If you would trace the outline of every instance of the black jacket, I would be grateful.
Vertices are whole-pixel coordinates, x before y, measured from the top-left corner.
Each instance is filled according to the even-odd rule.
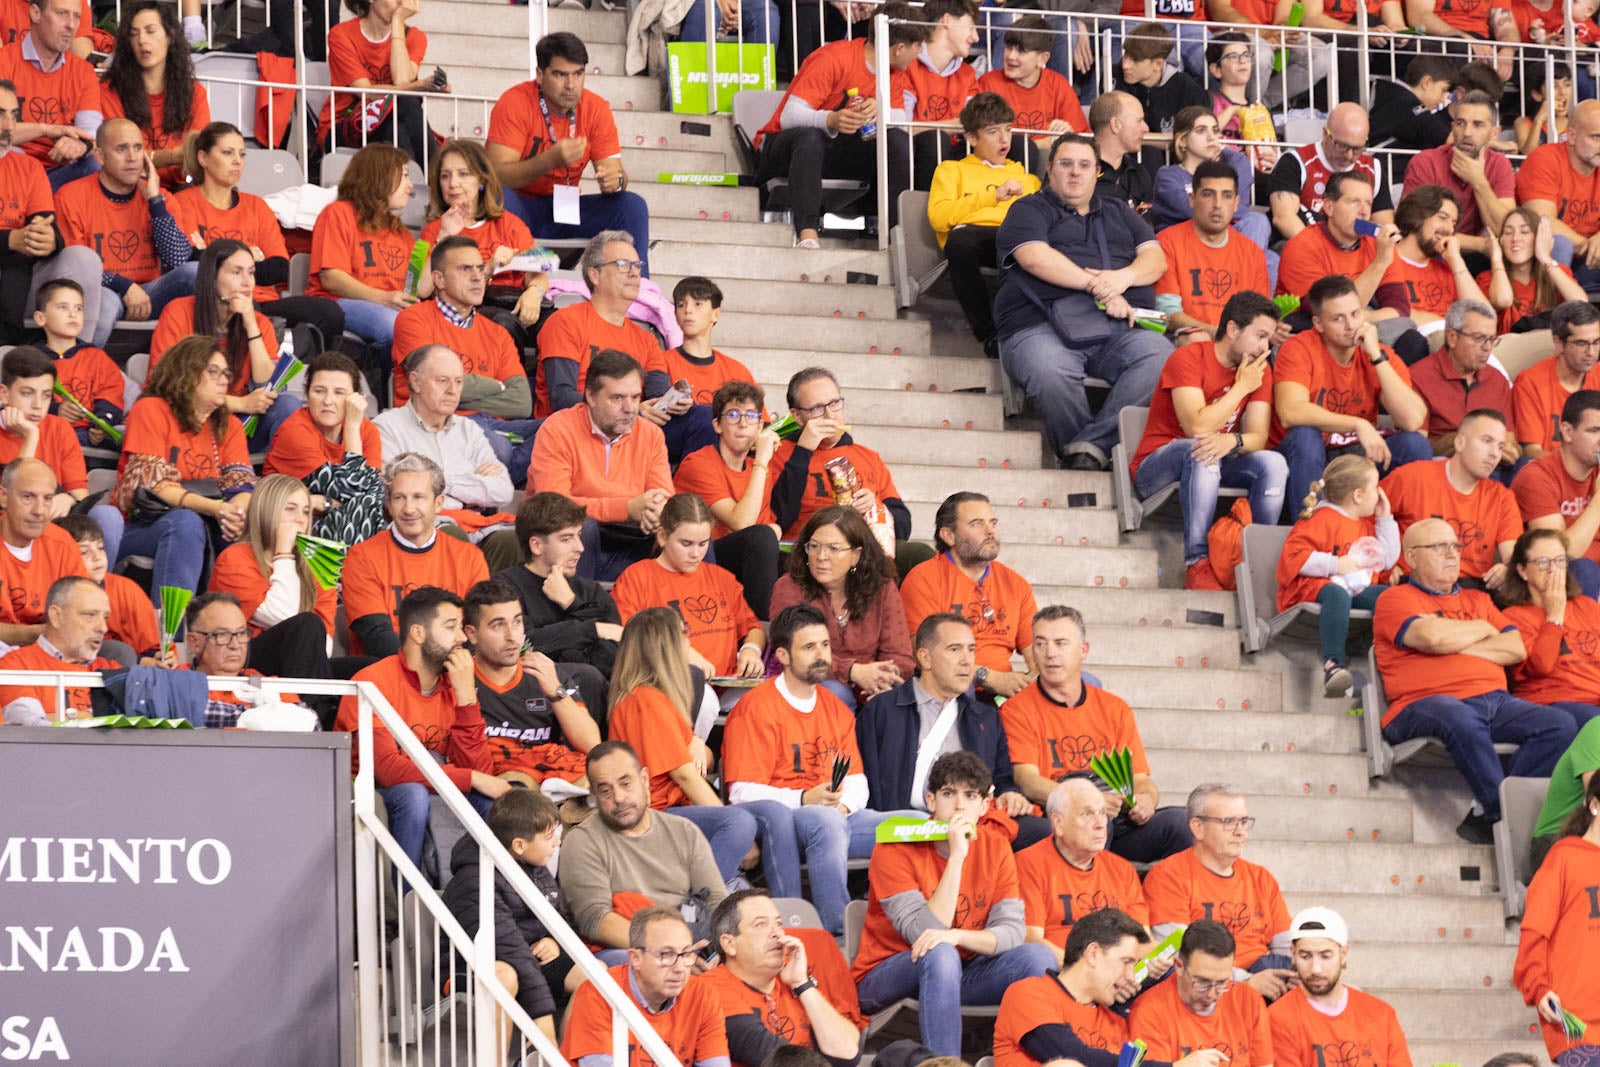
[[[539,651],[558,663],[589,663],[609,677],[615,661],[617,643],[598,638],[594,627],[597,622],[620,623],[619,612],[607,590],[597,582],[575,576],[567,580],[577,599],[564,610],[543,594],[543,580],[521,565],[500,571],[492,577],[509,583],[518,590],[523,608],[526,638]]]
[[[907,808],[913,783],[920,718],[911,679],[869,700],[856,717],[857,739],[870,792],[869,807],[880,812]],[[991,769],[995,795],[1020,791],[1014,780],[1006,736],[997,709],[979,700],[969,691],[958,698],[957,730],[962,749],[974,753]]]
[[[533,1018],[556,1013],[556,1002],[542,969],[529,948],[550,933],[504,876],[496,872],[494,891],[495,927],[495,960],[507,963],[516,971],[519,987],[516,999]],[[453,848],[450,858],[451,877],[443,895],[444,901],[469,937],[475,937],[478,929],[479,859],[477,842],[469,835],[461,838]],[[563,906],[559,887],[547,868],[524,864],[523,869],[552,905],[559,909]]]

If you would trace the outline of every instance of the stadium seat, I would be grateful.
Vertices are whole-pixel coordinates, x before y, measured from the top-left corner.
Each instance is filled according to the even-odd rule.
[[[1508,777],[1502,780],[1499,791],[1502,818],[1493,828],[1497,874],[1503,896],[1505,917],[1509,919],[1520,917],[1523,912],[1527,887],[1532,878],[1531,849],[1535,826],[1549,786],[1549,778]]]
[[[782,924],[786,927],[824,929],[820,917],[812,903],[804,898],[773,898],[772,901],[779,911]]]
[[[1303,618],[1320,616],[1320,606],[1316,601],[1297,604],[1282,612],[1276,611],[1278,585],[1276,575],[1276,564],[1291,527],[1253,523],[1244,527],[1242,537],[1242,559],[1236,568],[1236,593],[1238,601],[1242,644],[1245,652],[1259,652],[1274,638],[1284,633]],[[1371,611],[1355,608],[1351,613],[1351,619],[1371,620]]]
[[[242,191],[265,197],[284,189],[291,188],[304,184],[305,178],[298,159],[291,152],[275,149],[260,149],[247,152],[239,185]]]
[[[1414,738],[1392,747],[1382,736],[1382,720],[1387,708],[1387,702],[1379,672],[1375,649],[1369,649],[1366,664],[1367,677],[1362,687],[1363,733],[1368,756],[1369,778],[1384,778],[1398,763],[1413,762],[1420,766],[1453,767],[1454,763],[1442,741],[1429,737]],[[1497,754],[1503,758],[1517,751],[1518,745],[1507,743],[1496,743],[1494,747]]]
[[[944,275],[948,265],[927,217],[929,194],[923,191],[903,190],[898,197],[898,223],[891,232],[891,266],[899,308],[910,307]]]
[[[287,296],[303,296],[309,283],[311,257],[309,253],[297,253],[290,258]]]
[[[767,123],[783,98],[784,93],[776,90],[742,90],[733,96],[733,113],[735,134],[746,172],[756,174],[756,151],[754,147],[754,136]],[[841,179],[824,179],[822,183],[822,207],[824,213],[841,213],[867,195],[870,186],[860,181]],[[763,219],[788,212],[788,178],[774,176],[761,188]]]
[[[1175,482],[1141,501],[1134,487],[1129,463],[1144,433],[1150,408],[1128,405],[1118,413],[1118,444],[1114,446],[1111,464],[1114,496],[1123,531],[1138,530],[1146,517],[1154,512],[1178,491],[1179,483]],[[1223,487],[1219,492],[1219,499],[1247,496],[1246,490]],[[1088,377],[1084,382],[1088,388],[1105,387],[1108,383]]]
[[[206,86],[213,121],[231,122],[243,133],[247,146],[254,148],[259,144],[253,138],[257,91],[254,85],[236,83],[260,80],[261,74],[254,55],[214,51],[195,55],[193,62],[195,79]]]
[[[123,372],[137,385],[142,389],[148,375],[150,360],[150,355],[146,352],[139,352],[130,356]]]

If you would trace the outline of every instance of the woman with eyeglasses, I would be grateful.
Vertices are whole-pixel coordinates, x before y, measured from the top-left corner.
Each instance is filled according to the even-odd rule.
[[[1202,162],[1220,159],[1228,163],[1238,176],[1238,197],[1233,219],[1233,227],[1264,250],[1271,228],[1267,215],[1251,211],[1253,174],[1249,161],[1237,151],[1223,147],[1217,118],[1198,105],[1181,109],[1173,120],[1173,152],[1178,162],[1161,167],[1157,173],[1154,200],[1146,218],[1157,231],[1193,217],[1188,193],[1194,183],[1194,173]]]
[[[1589,301],[1585,291],[1576,281],[1570,269],[1553,258],[1554,239],[1549,220],[1525,206],[1519,206],[1505,215],[1498,239],[1488,245],[1490,269],[1478,275],[1477,284],[1498,313],[1497,332],[1503,334],[1550,328],[1549,314],[1558,305],[1568,300]]]
[[[819,609],[827,620],[832,649],[832,675],[824,684],[851,708],[909,678],[914,668],[907,620],[895,578],[894,562],[884,552],[861,516],[852,508],[832,504],[815,512],[799,532],[787,572],[774,587],[771,607],[774,615],[793,604],[808,603]]]
[[[226,404],[233,375],[229,359],[213,337],[190,336],[168,349],[145,383],[144,393],[129,411],[113,500],[128,519],[118,556],[153,556],[152,588],[170,586],[198,590],[209,552],[242,537],[255,478],[240,421],[228,413]]]
[[[1528,656],[1512,670],[1512,693],[1520,698],[1569,712],[1579,727],[1600,714],[1600,645],[1589,638],[1600,634],[1600,603],[1580,593],[1579,582],[1569,566],[1565,532],[1549,529],[1529,529],[1517,538],[1500,598],[1505,615],[1519,628]]]

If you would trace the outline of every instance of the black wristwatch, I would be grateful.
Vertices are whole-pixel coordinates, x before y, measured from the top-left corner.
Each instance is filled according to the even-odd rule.
[[[989,669],[985,666],[980,666],[976,668],[973,676],[974,686],[978,688],[985,687],[989,676]]]
[[[1389,360],[1389,355],[1381,350],[1378,356],[1370,360],[1371,365],[1376,366],[1383,364]]]
[[[806,979],[801,983],[790,988],[793,995],[798,998],[808,991],[817,987],[817,983],[815,979],[808,975]]]

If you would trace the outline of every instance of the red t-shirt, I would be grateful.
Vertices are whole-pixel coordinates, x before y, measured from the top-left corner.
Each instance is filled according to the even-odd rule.
[[[496,251],[503,246],[519,253],[535,247],[536,241],[524,222],[510,211],[503,211],[497,217],[480,220],[461,230],[459,234],[474,241],[485,264],[490,263]],[[508,272],[489,276],[490,286],[521,289],[526,283],[524,272]],[[442,227],[440,219],[433,219],[424,225],[419,239],[432,245],[437,245]]]
[[[1052,837],[1048,837],[1015,854],[1016,866],[1027,926],[1043,928],[1045,938],[1059,948],[1064,948],[1067,936],[1075,922],[1096,911],[1113,908],[1123,911],[1144,925],[1150,924],[1149,912],[1137,872],[1128,861],[1105,849],[1095,855],[1088,870],[1079,869],[1065,860]]]
[[[1030,89],[1007,77],[1003,70],[991,70],[978,79],[977,88],[979,92],[994,92],[1006,100],[1015,113],[1014,127],[1024,130],[1046,130],[1052,121],[1059,119],[1067,122],[1074,132],[1089,132],[1088,123],[1079,98],[1069,81],[1057,71],[1043,69],[1036,84]],[[1142,3],[1138,13],[1143,16]]]
[[[1234,862],[1231,876],[1219,876],[1200,863],[1192,847],[1162,860],[1148,870],[1143,886],[1152,925],[1188,924],[1204,917],[1227,925],[1236,942],[1235,966],[1247,969],[1266,952],[1273,937],[1290,929],[1290,917],[1277,882],[1268,869],[1241,859]]]
[[[199,131],[212,121],[208,95],[204,85],[196,81],[191,84],[191,100],[188,124],[180,129],[167,131],[164,124],[166,94],[147,94],[150,117],[149,124],[141,128],[146,150],[152,153],[181,147],[187,133]],[[104,120],[126,117],[126,112],[121,98],[108,82],[100,85],[100,108]],[[160,179],[163,188],[170,191],[184,188],[186,180],[183,164],[179,163],[160,168]]]
[[[311,473],[325,464],[340,464],[346,455],[345,444],[328,441],[311,418],[309,410],[303,407],[293,412],[280,426],[272,441],[263,465],[263,474],[283,473],[303,480]],[[383,460],[380,432],[371,420],[363,419],[360,425],[361,450],[367,466],[381,471]]]
[[[528,81],[513,86],[502,93],[491,112],[486,143],[503,145],[516,152],[521,159],[530,158],[550,148],[554,142],[578,136],[587,140],[587,150],[581,158],[569,166],[555,169],[515,191],[524,196],[542,198],[552,197],[555,184],[576,185],[591,161],[611,158],[621,155],[620,141],[610,104],[597,93],[584,90],[573,115],[551,111],[547,120],[540,107],[541,94],[536,82]]]
[[[916,121],[937,122],[951,122],[957,120],[966,102],[978,91],[976,74],[971,66],[964,62],[951,65],[948,75],[935,71],[920,56],[911,62],[905,73],[910,89],[916,100],[913,117]]]
[[[741,381],[755,384],[755,378],[745,364],[715,349],[710,360],[701,360],[686,354],[682,347],[662,351],[665,367],[671,381],[675,383],[685,378],[692,386],[694,403],[709,405],[715,392],[728,381]]]
[[[120,275],[136,283],[150,282],[160,276],[162,269],[153,238],[149,208],[145,198],[136,191],[125,204],[116,203],[107,196],[96,173],[68,183],[57,192],[55,199],[57,225],[66,244],[89,247],[101,258],[103,271]]]
[[[47,464],[56,475],[59,489],[66,491],[86,490],[87,486],[87,473],[81,445],[71,425],[60,416],[47,413],[39,425],[39,439],[35,449],[35,457]],[[8,431],[0,429],[0,466],[20,456],[22,438]]]
[[[1539,704],[1566,702],[1591,703],[1600,691],[1600,604],[1586,595],[1568,599],[1562,625],[1550,624],[1543,609],[1531,603],[1515,605],[1505,609],[1505,614],[1517,627],[1527,651],[1527,658],[1512,668],[1512,689],[1515,695]]]
[[[101,108],[101,89],[94,70],[85,60],[70,52],[64,54],[62,62],[49,73],[42,72],[31,62],[23,58],[24,36],[18,36],[16,41],[0,49],[0,79],[13,82],[20,102],[21,122],[54,125],[73,125],[79,112],[99,112]],[[15,146],[49,169],[57,165],[48,157],[54,141],[45,138],[38,138]],[[87,33],[93,23],[85,21],[81,31]]]
[[[486,316],[474,313],[470,328],[462,329],[445,318],[435,298],[415,304],[401,311],[395,321],[391,351],[395,369],[393,380],[395,407],[405,404],[410,398],[408,376],[401,367],[406,355],[428,343],[443,343],[461,358],[465,374],[486,377],[503,383],[513,378],[525,378],[525,373],[517,347],[506,330]],[[458,414],[468,415],[473,411],[458,407]]]
[[[1411,308],[1428,312],[1443,317],[1458,296],[1452,270],[1440,258],[1430,257],[1425,263],[1415,263],[1396,253],[1380,284],[1386,285],[1395,284],[1403,285]]]
[[[1585,1021],[1591,1030],[1584,1039],[1591,1047],[1597,1039],[1592,1029],[1600,1023],[1600,969],[1593,965],[1600,951],[1600,921],[1596,920],[1595,886],[1600,882],[1600,847],[1581,837],[1567,836],[1555,842],[1528,889],[1513,980],[1525,1001],[1533,1005],[1549,990],[1557,991],[1563,1007]],[[1541,1020],[1542,1032],[1552,1061],[1576,1043],[1567,1039],[1562,1028]]]
[[[46,526],[43,533],[31,543],[29,560],[20,559],[9,543],[0,547],[0,580],[3,584],[8,598],[9,616],[16,622],[23,625],[42,624],[45,620],[45,599],[50,586],[61,577],[87,575],[76,541],[62,528],[52,523]]]
[[[1388,497],[1402,537],[1407,529],[1416,522],[1429,518],[1441,518],[1449,523],[1461,544],[1461,574],[1480,579],[1496,562],[1498,544],[1516,540],[1523,530],[1523,522],[1514,496],[1509,489],[1489,478],[1478,481],[1470,494],[1461,494],[1448,482],[1447,461],[1411,463],[1394,469],[1383,481],[1381,487]]]
[[[1434,13],[1452,27],[1479,39],[1487,39],[1489,35],[1489,14],[1492,9],[1508,10],[1510,6],[1509,0],[1490,0],[1486,5],[1478,0],[1434,0]]]
[[[1321,334],[1309,329],[1289,338],[1278,351],[1274,366],[1275,386],[1287,382],[1296,382],[1306,387],[1311,402],[1332,413],[1360,417],[1375,423],[1381,407],[1381,391],[1377,367],[1358,348],[1348,364],[1340,364],[1329,352]],[[1388,364],[1408,387],[1411,383],[1409,368],[1385,346],[1382,351],[1389,355]],[[1268,444],[1274,448],[1284,437],[1286,429],[1279,420],[1275,410]],[[1325,442],[1333,446],[1354,443],[1354,434],[1323,433]]]
[[[1276,293],[1305,294],[1315,282],[1328,275],[1343,275],[1355,280],[1377,259],[1375,238],[1360,236],[1355,247],[1348,249],[1342,248],[1335,243],[1324,221],[1301,231],[1284,244],[1281,251]]]
[[[1199,1049],[1215,1049],[1223,1054],[1222,1067],[1266,1067],[1274,1062],[1270,1027],[1264,1000],[1254,989],[1238,984],[1224,993],[1210,1015],[1200,1015],[1186,1007],[1178,996],[1176,981],[1165,981],[1137,996],[1129,1015],[1129,1031],[1146,1042],[1149,1058],[1173,1063]]]
[[[1347,554],[1352,544],[1361,537],[1375,537],[1375,520],[1370,516],[1360,519],[1351,518],[1336,506],[1318,506],[1309,517],[1298,520],[1291,529],[1277,562],[1276,577],[1278,587],[1277,610],[1284,611],[1296,604],[1314,602],[1329,578],[1304,575],[1299,573],[1313,552],[1326,552],[1337,556]],[[1384,571],[1374,579],[1381,582],[1388,572]]]
[[[862,486],[872,490],[879,500],[899,499],[901,495],[894,483],[891,473],[879,454],[870,448],[857,444],[846,434],[843,443],[812,452],[807,471],[807,489],[802,493],[799,514],[783,535],[785,539],[793,540],[816,510],[836,503],[825,465],[838,457],[847,458],[858,473]],[[795,452],[795,442],[783,441],[772,456],[768,485],[776,485],[786,464]]]
[[[219,443],[215,440],[208,423],[192,434],[183,431],[166,402],[157,397],[146,396],[137,401],[129,412],[119,467],[119,475],[130,455],[147,455],[161,458],[175,465],[180,480],[219,479],[225,467],[250,467],[250,460],[240,419],[225,419],[224,437]]]
[[[815,706],[810,713],[798,711],[777,690],[776,678],[748,691],[728,716],[723,737],[724,783],[746,782],[779,788],[805,790],[829,781],[835,756],[849,757],[852,773],[859,773],[862,764],[854,728],[854,716],[836,696],[820,686],[815,689]]]
[[[0,658],[0,671],[28,671],[33,670],[87,673],[118,669],[119,663],[98,657],[89,665],[72,663],[52,657],[34,642],[14,649]],[[39,702],[48,718],[54,723],[60,718],[56,713],[56,687],[50,686],[0,685],[0,709],[19,699],[31,697]],[[65,687],[65,706],[73,713],[72,718],[86,718],[93,715],[91,689],[84,687]]]
[[[995,1023],[993,1053],[996,1067],[1038,1067],[1039,1062],[1023,1050],[1022,1040],[1039,1027],[1064,1025],[1070,1027],[1077,1039],[1089,1048],[1115,1056],[1129,1037],[1128,1023],[1124,1017],[1096,1003],[1080,1004],[1061,984],[1056,974],[1052,973],[1012,983],[1003,995]]]
[[[1292,988],[1267,1009],[1275,1067],[1405,1067],[1413,1067],[1406,1041],[1393,1008],[1377,998],[1346,985],[1347,1001],[1342,1012],[1331,1017],[1309,1003],[1302,988]]]
[[[548,318],[540,329],[537,340],[539,357],[534,392],[534,418],[543,418],[554,412],[544,363],[550,359],[570,360],[578,365],[577,389],[581,400],[590,358],[599,351],[613,349],[634,356],[648,376],[652,371],[666,373],[665,357],[654,337],[629,318],[618,327],[603,319],[589,300],[559,309]]]
[[[38,347],[52,356],[55,362],[57,379],[86,409],[92,411],[97,402],[105,402],[121,410],[125,402],[126,382],[119,368],[102,349],[81,343],[68,350],[69,354],[58,354],[42,343]],[[76,428],[87,428],[89,421],[85,418],[71,424]]]
[[[1269,288],[1265,254],[1255,243],[1230,228],[1224,232],[1225,241],[1221,248],[1213,247],[1202,240],[1190,219],[1164,229],[1156,236],[1166,256],[1167,270],[1154,286],[1157,293],[1180,296],[1184,313],[1211,325],[1218,325],[1224,307],[1232,296],[1245,290],[1265,294]]]
[[[264,628],[253,621],[253,617],[268,594],[270,586],[269,576],[263,573],[256,561],[252,547],[246,543],[236,543],[225,548],[217,557],[211,578],[210,590],[231,593],[240,601],[240,606],[249,623],[252,635],[259,634]],[[317,585],[313,611],[322,620],[330,636],[334,632],[338,598],[336,589],[322,587]]]
[[[1498,313],[1496,330],[1501,334],[1509,333],[1516,322],[1526,317],[1549,311],[1554,308],[1541,306],[1537,296],[1537,279],[1531,276],[1525,283],[1507,275],[1512,288],[1513,300],[1511,305]],[[1487,295],[1492,279],[1492,271],[1483,271],[1475,279],[1481,291]],[[1555,264],[1555,268],[1570,278],[1573,277],[1570,268],[1561,264]]]
[[[313,231],[311,273],[306,295],[338,299],[337,295],[322,284],[321,271],[331,269],[342,271],[364,285],[386,292],[400,291],[403,287],[409,259],[415,242],[407,230],[366,231],[358,225],[354,207],[350,202],[341,200],[330,204],[319,216]]]
[[[695,735],[685,714],[661,691],[651,686],[639,686],[630,691],[613,705],[608,722],[609,739],[628,743],[633,747],[641,763],[650,773],[650,807],[659,810],[693,804],[670,772],[692,762],[690,746]]]
[[[752,473],[749,459],[741,470],[735,471],[726,465],[716,445],[708,445],[683,458],[674,476],[674,487],[677,492],[693,493],[701,498],[708,506],[730,499],[737,503],[747,491]],[[764,498],[755,524],[776,524],[776,518],[772,512],[769,497]],[[712,531],[714,538],[725,536],[731,530],[718,521]]]
[[[1574,170],[1568,155],[1568,146],[1562,142],[1538,146],[1526,156],[1517,172],[1516,191],[1519,204],[1534,200],[1548,201],[1554,204],[1557,218],[1581,236],[1592,236],[1600,226],[1600,168],[1582,176]]]
[[[1512,487],[1524,524],[1558,513],[1567,526],[1583,512],[1594,492],[1597,470],[1592,470],[1581,480],[1571,478],[1564,465],[1561,452],[1557,449],[1526,464],[1514,479]],[[1583,555],[1600,563],[1600,537],[1595,537]]]
[[[173,300],[163,308],[150,339],[150,357],[149,366],[152,371],[164,354],[173,346],[194,333],[194,296],[185,296]],[[278,349],[278,340],[269,319],[259,311],[254,311],[254,332],[259,332],[268,353],[275,356]],[[230,383],[230,394],[242,397],[250,392],[252,373],[247,362],[243,372]]]
[[[1554,451],[1560,441],[1560,415],[1567,398],[1571,395],[1559,380],[1557,359],[1552,355],[1520,371],[1513,385],[1513,403],[1515,414],[1515,439],[1522,445],[1537,444],[1547,453]],[[1590,369],[1578,388],[1593,389],[1600,388],[1600,365]]]
[[[624,625],[635,613],[649,607],[664,606],[673,608],[682,618],[692,646],[714,666],[720,676],[735,673],[739,645],[745,636],[761,625],[745,600],[743,587],[732,573],[717,565],[703,562],[689,574],[669,569],[653,558],[633,563],[622,572],[610,591]]]
[[[375,662],[354,675],[353,681],[372,681],[428,750],[444,757],[440,768],[461,792],[471,791],[471,772],[491,773],[492,765],[479,703],[457,705],[448,674],[440,675],[431,693],[423,695],[418,675],[407,667],[398,653]],[[383,787],[404,783],[427,784],[421,772],[401,750],[386,726],[374,719],[372,742],[375,779]],[[353,733],[359,720],[358,698],[348,695],[341,700],[334,729]],[[358,748],[352,744],[352,774],[358,773]]]
[[[1079,704],[1068,706],[1055,701],[1035,682],[1017,693],[1000,708],[1013,764],[1030,764],[1046,777],[1058,781],[1072,771],[1087,770],[1092,759],[1101,753],[1128,748],[1134,773],[1149,775],[1149,764],[1131,708],[1120,698],[1096,686],[1085,683]]]
[[[1145,430],[1129,466],[1135,475],[1145,457],[1171,441],[1185,436],[1177,416],[1172,396],[1174,390],[1180,387],[1199,388],[1205,405],[1213,404],[1227,394],[1234,384],[1236,373],[1217,359],[1215,341],[1200,341],[1185,345],[1171,354],[1164,365],[1151,401]],[[1263,376],[1262,384],[1245,399],[1217,432],[1232,433],[1239,429],[1240,416],[1250,403],[1272,403],[1273,376],[1270,368]],[[1229,243],[1251,244],[1240,239]]]
[[[784,108],[791,96],[797,97],[812,108],[819,110],[835,110],[844,105],[848,91],[854,88],[862,98],[875,99],[877,81],[866,62],[866,53],[873,45],[860,39],[832,41],[813,51],[805,58],[768,122],[756,135],[753,143],[759,149],[765,135],[779,131]],[[909,86],[909,76],[902,71],[891,74],[891,95],[902,102],[904,93]]]
[[[388,33],[381,41],[372,41],[363,33],[360,17],[355,17],[335,25],[327,34],[327,57],[330,81],[334,85],[349,85],[364,79],[375,85],[393,85],[394,77],[391,67],[391,41]],[[318,140],[327,141],[334,111],[341,116],[351,108],[372,107],[384,98],[377,93],[363,97],[357,94],[336,93],[324,103],[318,121]],[[420,65],[426,53],[427,37],[420,29],[407,25],[405,31],[406,53],[414,64]]]
[[[44,169],[37,160],[24,153],[8,152],[0,155],[0,231],[22,228],[30,216],[55,211],[54,198]]]
[[[160,642],[157,614],[150,598],[137,583],[121,575],[107,573],[103,581],[111,606],[111,621],[106,638],[124,642],[141,655],[155,650]]]
[[[1416,585],[1414,579],[1384,591],[1377,599],[1372,627],[1378,666],[1389,704],[1381,724],[1386,726],[1413,701],[1425,696],[1440,695],[1464,699],[1507,688],[1504,668],[1479,657],[1455,653],[1434,655],[1413,650],[1402,644],[1406,629],[1418,618],[1430,616],[1459,620],[1486,620],[1501,632],[1515,629],[1514,625],[1494,604],[1489,595],[1479,590],[1463,589],[1437,596]]]
[[[216,207],[207,200],[202,186],[190,186],[167,196],[167,207],[185,236],[196,234],[207,243],[223,239],[232,239],[260,249],[265,259],[288,258],[287,247],[275,215],[261,197],[234,189],[232,206],[225,209]],[[257,284],[253,295],[257,303],[279,300],[279,293],[272,287]]]

